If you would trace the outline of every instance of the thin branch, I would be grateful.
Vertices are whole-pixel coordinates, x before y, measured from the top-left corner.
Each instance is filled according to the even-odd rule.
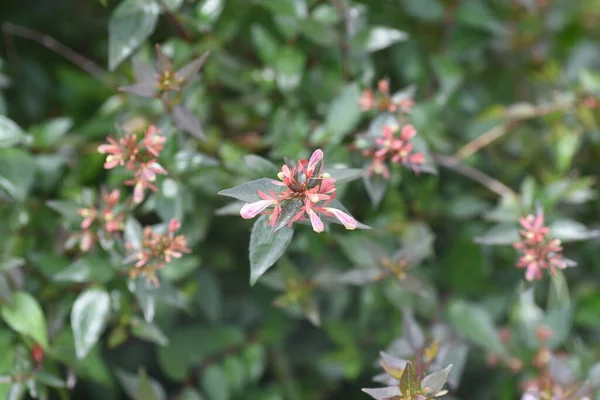
[[[168,18],[184,40],[188,43],[192,43],[192,36],[185,27],[182,22],[180,18],[169,8],[163,0],[159,0],[160,5],[162,6]]]
[[[31,29],[8,22],[3,22],[2,27],[3,33],[28,39],[38,43],[50,50],[60,55],[74,64],[98,80],[104,81],[107,74],[105,70],[96,63],[59,42],[50,36]]]
[[[484,147],[497,140],[507,133],[518,123],[529,119],[541,117],[552,113],[568,111],[575,105],[575,101],[565,101],[557,103],[532,107],[519,112],[512,116],[508,115],[505,121],[469,142],[458,151],[455,156],[460,160],[464,160]]]
[[[351,81],[351,72],[349,64],[349,56],[350,50],[348,32],[349,21],[348,20],[348,5],[346,0],[330,0],[336,10],[340,19],[339,36],[339,40],[338,45],[340,53],[342,70],[346,81]]]
[[[474,181],[479,183],[487,188],[491,191],[501,196],[506,197],[518,198],[517,193],[507,186],[479,170],[463,164],[461,164],[460,160],[454,157],[436,154],[433,157],[434,161],[439,165],[452,170]]]

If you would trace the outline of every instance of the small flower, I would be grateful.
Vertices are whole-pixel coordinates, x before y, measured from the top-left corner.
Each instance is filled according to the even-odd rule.
[[[142,274],[146,276],[149,281],[157,284],[156,271],[163,268],[167,264],[171,262],[173,258],[180,258],[183,254],[191,251],[187,246],[187,238],[183,235],[176,235],[176,232],[181,228],[181,224],[177,219],[172,219],[169,223],[167,233],[161,234],[154,232],[150,226],[144,227],[141,248],[136,248],[130,243],[126,243],[126,247],[133,252],[136,260],[135,268],[130,271],[131,276],[136,276]]]
[[[144,198],[144,193],[146,189],[157,191],[156,187],[153,183],[156,179],[156,174],[166,175],[167,171],[158,163],[156,159],[162,152],[166,138],[162,136],[156,126],[150,125],[146,130],[141,140],[138,140],[138,136],[134,133],[128,133],[118,141],[110,137],[107,138],[108,144],[103,144],[98,147],[98,151],[103,154],[108,154],[104,168],[111,169],[119,165],[124,167],[128,170],[136,172],[134,178],[124,182],[127,185],[134,186],[134,202],[138,204],[142,202]]]
[[[552,274],[556,274],[556,269],[564,269],[569,265],[569,261],[562,256],[562,247],[559,239],[548,239],[549,228],[544,225],[544,216],[541,210],[535,215],[529,215],[520,219],[520,224],[524,229],[520,231],[522,240],[513,244],[514,248],[522,253],[517,263],[517,268],[526,268],[525,278],[529,281],[543,278],[543,269],[549,269]]]
[[[401,164],[412,169],[417,173],[424,168],[425,158],[423,153],[414,152],[412,143],[409,141],[416,136],[417,132],[413,125],[408,124],[403,126],[401,130],[395,125],[391,126],[387,125],[383,127],[383,133],[381,137],[377,137],[372,148],[363,151],[363,155],[374,159],[368,169],[369,175],[376,174],[381,175],[388,179],[390,175],[386,163],[388,161],[397,164]],[[396,135],[400,131],[399,137]]]
[[[390,86],[388,80],[383,79],[378,81],[377,86],[377,93],[375,93],[370,89],[366,89],[362,94],[359,101],[360,106],[362,111],[369,111],[373,109],[376,109],[382,112],[390,112],[394,113],[398,111],[404,113],[408,113],[414,104],[413,100],[409,98],[396,98],[390,94]]]
[[[345,228],[349,230],[353,230],[357,228],[358,223],[352,216],[338,209],[328,207],[324,209],[330,213],[334,215],[345,227]]]
[[[270,191],[268,195],[262,191],[258,190],[258,194],[263,200],[252,203],[245,204],[242,208],[240,212],[241,216],[245,219],[249,219],[253,218],[260,213],[273,204],[275,207],[272,212],[273,218],[276,219],[281,209],[279,205],[279,201],[274,191]]]
[[[279,180],[270,181],[272,185],[279,190],[270,190],[266,193],[259,189],[257,193],[261,200],[247,203],[241,208],[240,215],[245,219],[253,218],[259,214],[270,215],[269,224],[276,230],[286,225],[291,226],[294,222],[308,220],[315,232],[319,233],[325,231],[324,218],[334,221],[338,221],[348,229],[355,229],[360,225],[353,217],[331,205],[335,198],[336,191],[335,180],[327,174],[322,172],[324,155],[322,150],[317,149],[312,154],[309,160],[299,160],[296,165],[283,165],[277,176]],[[289,210],[288,206],[295,211],[292,213],[288,213],[282,223],[281,218],[284,210]]]

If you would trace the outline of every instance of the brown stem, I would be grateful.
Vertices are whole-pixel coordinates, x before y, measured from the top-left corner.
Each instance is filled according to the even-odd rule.
[[[567,111],[577,104],[573,101],[564,101],[556,103],[532,107],[532,108],[524,111],[514,116],[507,116],[506,120],[468,143],[459,150],[455,156],[458,160],[463,160],[506,134],[513,128],[515,124],[529,119],[541,117],[556,112],[562,112]]]
[[[175,14],[166,4],[163,0],[159,0],[160,5],[162,6],[168,19],[170,20],[172,24],[182,37],[187,43],[191,43],[193,41],[190,32],[186,29],[178,15]]]
[[[341,63],[343,73],[345,81],[350,81],[352,77],[349,64],[349,54],[350,50],[348,34],[348,5],[346,0],[330,0],[336,10],[340,19],[339,38],[338,46],[340,51]]]
[[[469,166],[462,164],[458,158],[436,154],[432,156],[436,163],[446,168],[451,169],[458,173],[467,177],[479,183],[487,188],[491,191],[501,196],[506,197],[518,198],[518,194],[501,182],[478,170]]]
[[[105,70],[96,63],[59,42],[50,36],[31,29],[8,22],[3,22],[2,27],[3,33],[28,39],[38,43],[50,50],[62,56],[98,80],[105,82],[105,78],[107,74]]]

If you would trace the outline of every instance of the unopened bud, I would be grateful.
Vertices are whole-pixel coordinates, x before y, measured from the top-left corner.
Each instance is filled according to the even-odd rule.
[[[553,333],[551,329],[549,327],[545,326],[541,326],[536,329],[536,335],[539,341],[543,342],[548,340],[552,337]]]

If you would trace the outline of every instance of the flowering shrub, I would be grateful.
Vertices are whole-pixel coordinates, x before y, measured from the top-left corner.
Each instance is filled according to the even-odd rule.
[[[366,0],[102,0],[95,2],[56,1],[50,5],[1,2],[3,45],[0,60],[0,398],[12,399],[275,400],[351,399],[408,400],[448,399],[600,400],[600,294],[597,269],[598,220],[597,171],[600,83],[596,1],[484,1],[400,0],[396,3]]]

